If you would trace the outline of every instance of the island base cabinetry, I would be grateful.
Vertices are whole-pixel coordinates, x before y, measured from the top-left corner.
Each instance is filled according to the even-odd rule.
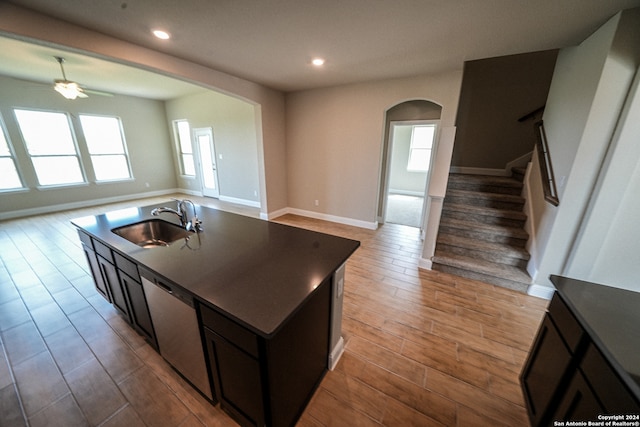
[[[216,395],[223,409],[242,426],[290,426],[295,424],[326,372],[328,365],[331,289],[329,279],[318,287],[307,301],[269,339],[258,335],[238,324],[206,305],[199,306],[206,344],[209,368]]]
[[[78,231],[87,260],[93,277],[96,290],[108,301],[112,304],[115,309],[151,346],[157,349],[157,343],[147,303],[137,265],[102,243],[82,232]]]

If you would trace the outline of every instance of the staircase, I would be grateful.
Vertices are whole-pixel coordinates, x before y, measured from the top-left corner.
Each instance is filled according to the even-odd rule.
[[[520,291],[526,293],[531,280],[525,269],[530,256],[525,248],[529,236],[523,229],[526,219],[523,209],[525,200],[520,195],[522,190],[524,173],[522,169],[515,169],[511,177],[459,174],[450,174],[447,191],[444,201],[432,269]]]

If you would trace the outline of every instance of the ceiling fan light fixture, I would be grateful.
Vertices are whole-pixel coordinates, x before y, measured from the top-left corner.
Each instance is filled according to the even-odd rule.
[[[57,80],[54,85],[54,89],[63,96],[67,99],[73,100],[80,96],[82,92],[77,83],[69,81]]]

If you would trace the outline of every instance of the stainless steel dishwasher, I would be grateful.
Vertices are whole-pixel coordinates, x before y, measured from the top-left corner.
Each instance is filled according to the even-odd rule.
[[[141,276],[142,281],[160,352],[164,359],[170,363],[175,369],[212,401],[213,398],[206,367],[203,348],[193,298],[182,290],[171,284],[167,284],[155,279],[151,279]]]

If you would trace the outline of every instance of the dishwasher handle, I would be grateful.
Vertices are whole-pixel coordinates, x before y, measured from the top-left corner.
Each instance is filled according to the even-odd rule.
[[[157,280],[155,282],[156,285],[168,293],[173,295],[173,291],[171,287]]]
[[[194,300],[192,296],[178,287],[169,285],[164,283],[157,279],[156,278],[155,283],[161,290],[166,292],[170,295],[176,298],[185,304],[193,308],[195,308]]]

